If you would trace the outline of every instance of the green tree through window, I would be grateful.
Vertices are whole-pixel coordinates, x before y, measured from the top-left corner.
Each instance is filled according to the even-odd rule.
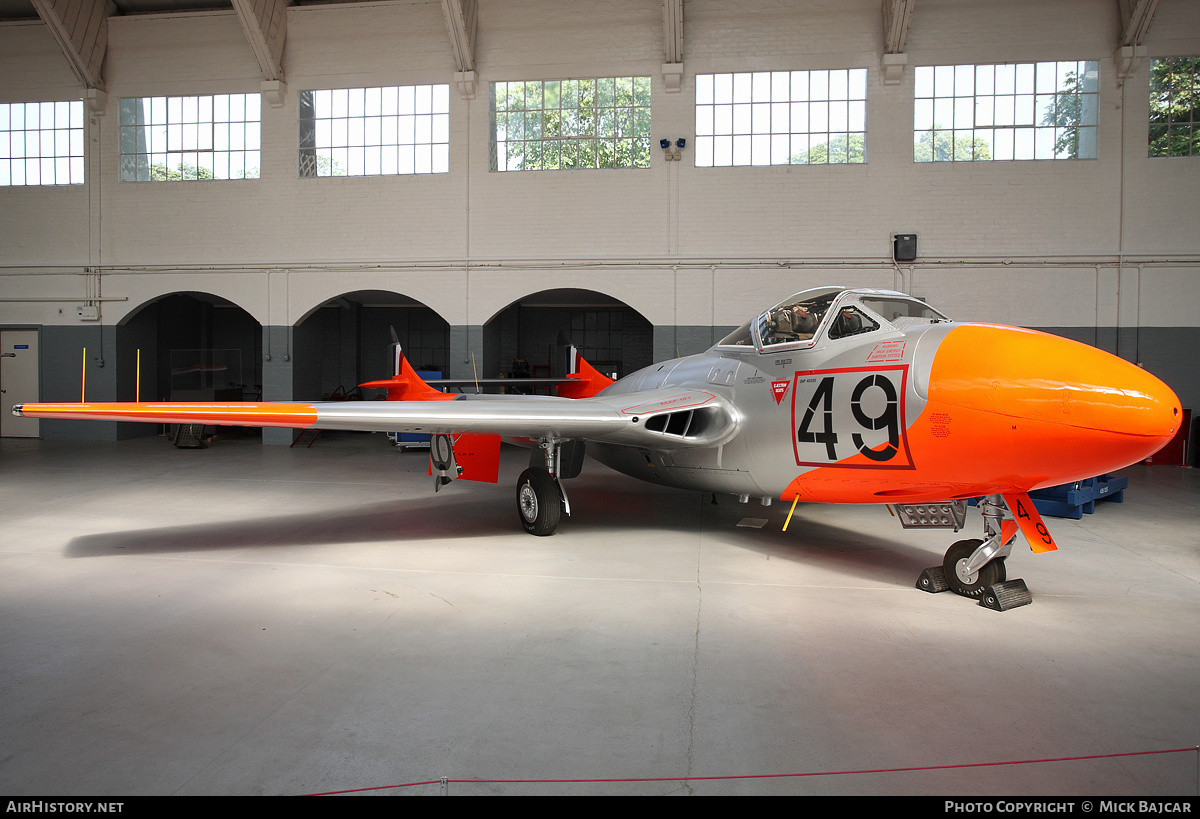
[[[492,83],[492,169],[499,171],[650,167],[650,77],[619,77],[594,79]]]
[[[1152,157],[1200,155],[1200,57],[1153,59],[1151,67],[1149,110],[1148,156]]]
[[[982,138],[976,137],[969,139],[955,139],[953,131],[937,131],[933,132],[923,132],[914,145],[914,162],[945,161],[979,161],[992,159],[988,142]]]

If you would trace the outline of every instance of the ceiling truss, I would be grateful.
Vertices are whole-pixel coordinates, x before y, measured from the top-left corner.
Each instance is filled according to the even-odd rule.
[[[881,60],[881,69],[884,85],[896,85],[901,82],[904,67],[907,63],[907,56],[904,52],[915,8],[916,0],[882,0],[883,30],[883,56]]]
[[[117,12],[113,0],[32,0],[35,9],[66,57],[72,70],[87,89],[105,91],[102,73],[103,60],[107,44],[108,28],[107,18]]]
[[[265,80],[281,82],[285,80],[282,61],[287,29],[287,12],[288,0],[231,0],[248,42],[252,49]]]
[[[1121,14],[1122,32],[1120,44],[1124,46],[1140,46],[1147,33],[1158,4],[1158,0],[1118,0],[1119,9]]]
[[[684,43],[683,24],[683,0],[663,0],[662,9],[664,44],[664,62],[662,68],[664,87],[668,93],[678,93],[682,87],[683,67],[683,47]]]
[[[476,92],[475,57],[475,45],[478,15],[477,0],[442,0],[442,7],[449,37],[450,45],[456,68],[454,80],[463,99],[474,99]]]

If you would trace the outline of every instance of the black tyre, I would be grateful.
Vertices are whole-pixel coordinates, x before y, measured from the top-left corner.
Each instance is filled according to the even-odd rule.
[[[516,496],[519,516],[526,531],[537,536],[547,536],[553,534],[560,522],[562,511],[562,501],[558,488],[550,474],[544,468],[529,468],[522,473],[517,485]]]
[[[971,598],[979,598],[987,587],[1006,579],[1006,571],[1003,558],[997,558],[984,565],[978,572],[972,575],[966,574],[965,568],[970,557],[984,541],[977,539],[958,541],[947,551],[943,561],[943,568],[946,580],[952,591],[960,595]]]
[[[442,471],[449,470],[453,455],[451,436],[446,434],[434,434],[431,438],[431,459],[435,470]]]

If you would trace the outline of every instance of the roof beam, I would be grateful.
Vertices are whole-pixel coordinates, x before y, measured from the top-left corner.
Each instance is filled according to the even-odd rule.
[[[245,35],[256,57],[265,81],[283,83],[284,79],[282,58],[286,37],[287,18],[286,13],[289,0],[231,0],[240,21]]]
[[[882,0],[884,54],[880,63],[884,85],[896,85],[901,83],[904,67],[907,63],[907,57],[904,53],[912,19],[914,13],[916,0]]]
[[[1120,42],[1121,46],[1140,46],[1147,33],[1158,4],[1158,0],[1118,0],[1118,4],[1122,23],[1122,33]]]
[[[683,63],[683,0],[663,0],[664,52],[664,63]]]
[[[448,31],[452,52],[458,72],[471,72],[475,70],[475,58],[474,51],[477,22],[477,0],[442,0],[443,11]]]
[[[477,0],[442,0],[442,6],[452,53],[456,68],[454,80],[462,99],[469,100],[475,98],[476,92],[475,56],[474,51],[477,26]]]
[[[107,43],[107,18],[117,12],[113,0],[31,0],[38,14],[67,58],[72,70],[87,89],[105,90],[102,74],[102,65]]]
[[[902,53],[905,49],[916,0],[883,0],[882,6],[884,25],[884,53],[895,54]]]
[[[684,43],[683,24],[683,0],[663,0],[662,9],[664,44],[664,62],[662,66],[662,75],[665,91],[669,93],[677,93],[681,90],[683,75],[683,47]]]

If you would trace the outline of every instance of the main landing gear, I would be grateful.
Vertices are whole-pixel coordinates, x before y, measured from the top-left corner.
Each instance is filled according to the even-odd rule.
[[[517,485],[516,494],[518,510],[522,525],[528,533],[539,536],[552,535],[559,523],[564,506],[558,483],[545,468],[531,467],[522,472]]]
[[[570,516],[570,505],[562,485],[562,479],[576,477],[581,470],[584,447],[583,441],[550,439],[543,439],[531,454],[530,467],[523,471],[517,483],[516,496],[518,513],[523,527],[528,533],[538,536],[547,536],[554,533],[564,513]]]
[[[1002,611],[1032,603],[1032,597],[1022,579],[1006,580],[1005,560],[1009,553],[1018,529],[1015,519],[1004,519],[1006,508],[1000,494],[979,499],[979,505],[984,521],[985,539],[959,540],[947,550],[941,565],[926,569],[917,581],[916,588],[932,593],[950,590],[962,596],[978,600],[981,606]],[[953,528],[958,531],[965,519],[966,500],[943,504],[897,507],[902,524],[907,528]]]

